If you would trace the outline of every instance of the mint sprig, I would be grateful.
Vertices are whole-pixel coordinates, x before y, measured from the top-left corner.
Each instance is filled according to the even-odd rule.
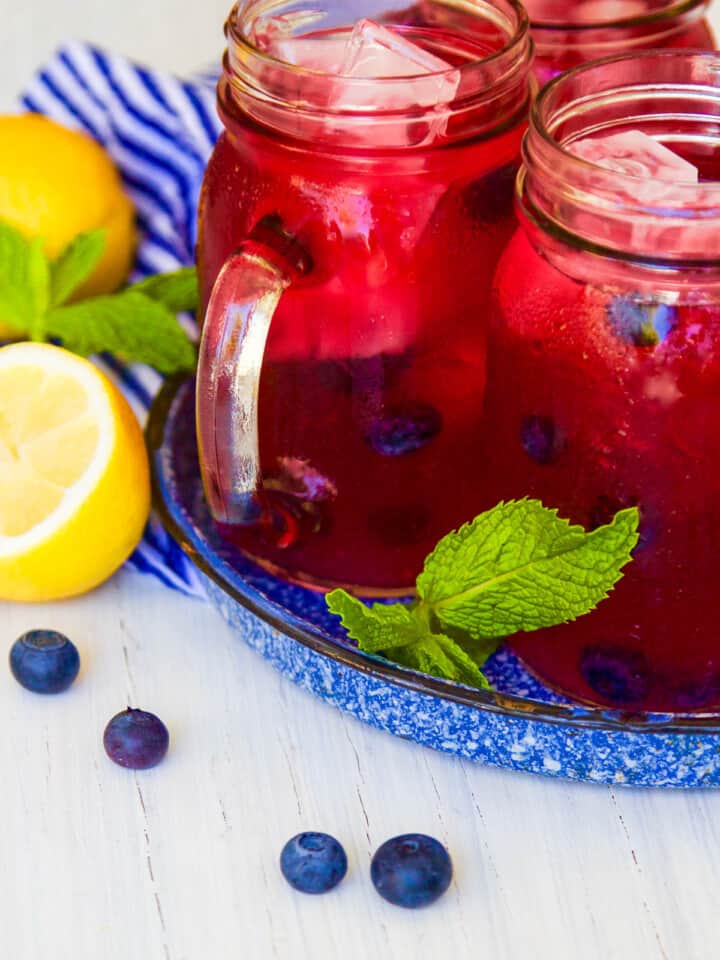
[[[197,274],[195,268],[182,268],[170,273],[153,275],[133,285],[133,291],[142,293],[151,299],[162,304],[175,313],[184,312],[193,312],[197,310],[199,301],[199,296]]]
[[[0,221],[0,321],[7,325],[17,334],[30,333],[45,310],[49,299],[49,266],[42,249],[42,242],[38,239],[28,240],[10,226]]]
[[[43,317],[43,333],[46,338],[59,339],[66,348],[76,353],[87,356],[105,351],[152,366],[164,374],[192,368],[195,360],[195,348],[185,335],[178,335],[179,326],[175,314],[162,304],[137,291],[133,285],[120,295],[97,297],[51,310]]]
[[[101,257],[106,245],[106,232],[100,229],[83,233],[74,238],[51,265],[50,272],[51,281],[50,306],[56,307],[66,302],[77,289],[89,276]]]
[[[506,636],[569,622],[593,610],[608,595],[620,578],[638,540],[639,511],[636,506],[618,512],[610,523],[589,532],[559,516],[535,499],[503,502],[443,538],[427,558],[416,583],[417,598],[410,604],[374,604],[369,607],[343,590],[334,590],[326,596],[327,608],[339,616],[350,637],[357,640],[360,649],[426,673],[480,687],[489,686],[480,669]]]
[[[194,268],[187,268],[143,280],[116,293],[69,302],[92,272],[102,256],[106,243],[105,231],[98,230],[80,234],[51,262],[44,253],[41,239],[29,240],[9,224],[0,221],[0,322],[9,327],[15,335],[41,341],[58,340],[69,350],[84,355],[108,351],[128,361],[147,363],[166,374],[192,369],[196,359],[196,348],[176,318],[177,313],[196,310],[198,302],[197,276]]]
[[[377,603],[369,607],[340,588],[328,594],[326,600],[329,609],[338,615],[349,636],[357,640],[361,651],[382,655],[400,664],[430,675],[440,676],[473,686],[487,687],[488,683],[476,663],[459,644],[444,634],[433,629],[419,605],[389,604]]]

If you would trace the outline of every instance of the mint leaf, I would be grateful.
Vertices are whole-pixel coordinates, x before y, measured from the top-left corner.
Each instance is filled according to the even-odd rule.
[[[0,276],[0,325],[9,329],[13,335],[22,335],[25,331],[25,325],[22,319],[22,306],[12,289],[5,286]]]
[[[103,254],[106,244],[106,231],[101,229],[78,234],[65,248],[51,265],[49,306],[56,307],[67,301],[72,294],[90,275]]]
[[[196,309],[198,301],[197,275],[194,268],[185,268],[169,274],[152,277],[115,295],[96,297],[72,304],[66,302],[91,273],[105,249],[106,235],[104,230],[90,231],[77,236],[51,265],[45,255],[41,238],[29,240],[9,223],[0,221],[0,323],[17,335],[39,340],[58,339],[70,350],[85,355],[107,351],[117,354],[127,360],[148,363],[164,374],[193,368],[196,358],[195,348],[176,318],[177,312]]]
[[[492,655],[496,652],[506,639],[505,637],[485,638],[474,638],[460,630],[448,626],[445,632],[460,645],[463,650],[479,668],[483,666]]]
[[[427,559],[417,582],[418,595],[442,628],[456,628],[475,638],[503,637],[521,631],[530,631],[573,620],[593,609],[616,584],[637,543],[639,514],[636,507],[618,512],[611,523],[590,532],[557,516],[557,511],[545,508],[539,501],[526,499],[499,504],[441,540]]]
[[[152,299],[157,301],[175,313],[197,310],[199,297],[197,273],[195,268],[183,268],[174,272],[150,277],[133,285],[131,289],[144,294]]]
[[[29,295],[29,320],[28,329],[32,337],[36,339],[40,337],[41,322],[50,300],[50,264],[44,253],[42,240],[37,238],[29,242],[27,265],[27,275]]]
[[[370,654],[416,642],[419,635],[418,619],[412,606],[400,603],[386,604],[377,603],[369,607],[342,589],[336,589],[327,594],[326,603],[331,612],[339,616],[350,637],[358,641],[362,650]]]
[[[35,334],[38,322],[46,308],[49,298],[49,266],[44,254],[41,239],[29,240],[7,222],[0,221],[0,321],[10,326],[16,334]]]
[[[611,523],[589,533],[563,519],[536,500],[526,499],[501,503],[442,539],[427,559],[417,582],[417,599],[410,604],[364,604],[341,589],[333,591],[326,596],[327,607],[341,618],[343,626],[364,652],[382,654],[397,663],[436,676],[479,687],[489,686],[480,668],[507,635],[568,622],[592,610],[618,582],[638,540],[639,511],[635,507],[618,512]]]
[[[428,632],[416,644],[399,648],[392,648],[390,659],[399,664],[429,675],[446,679],[481,689],[490,689],[490,684],[476,663],[459,644],[444,634]]]
[[[458,643],[447,636],[433,632],[417,606],[401,604],[374,604],[370,607],[350,595],[341,588],[329,593],[326,598],[328,608],[339,617],[349,636],[358,642],[359,649],[367,653],[385,655],[394,662],[424,673],[445,678],[476,687],[487,688],[489,684],[477,665]]]
[[[196,357],[195,349],[171,310],[132,288],[117,295],[91,298],[75,304],[55,308],[49,311],[43,321],[43,332],[46,337],[59,339],[66,348],[83,355],[106,351],[114,353],[129,361],[147,363],[164,374],[193,369]]]

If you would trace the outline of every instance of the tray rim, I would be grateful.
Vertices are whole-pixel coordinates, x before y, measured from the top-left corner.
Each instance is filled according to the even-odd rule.
[[[193,564],[232,599],[271,627],[318,654],[342,665],[419,694],[475,709],[558,726],[602,730],[609,733],[668,734],[687,736],[706,736],[720,733],[720,713],[656,713],[644,711],[635,712],[580,704],[550,703],[491,690],[479,690],[416,672],[386,660],[334,642],[309,626],[303,629],[285,621],[273,610],[263,605],[262,598],[251,586],[244,595],[208,556],[212,554],[212,548],[182,524],[170,505],[177,506],[167,494],[167,486],[160,467],[161,455],[165,447],[165,432],[170,412],[181,390],[193,377],[186,375],[174,375],[164,381],[149,410],[145,434],[150,463],[153,507],[166,530]]]

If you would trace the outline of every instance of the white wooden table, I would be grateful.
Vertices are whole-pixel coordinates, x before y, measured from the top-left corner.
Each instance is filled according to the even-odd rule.
[[[124,573],[83,599],[42,607],[0,605],[3,650],[25,629],[44,625],[66,631],[80,647],[84,668],[73,690],[59,698],[36,697],[20,689],[0,662],[0,957],[4,960],[341,960],[437,958],[514,960],[715,960],[720,943],[720,793],[643,792],[567,784],[475,766],[424,750],[364,727],[291,686],[233,636],[212,610],[136,575]],[[70,35],[87,37],[155,63],[178,69],[200,66],[213,57],[227,0],[126,0],[117,5],[83,0],[1,0],[0,110],[56,42]],[[381,902],[369,883],[368,868],[373,849],[393,834],[419,829],[447,843],[457,868],[453,886],[441,903],[423,912],[405,912]],[[351,865],[347,880],[327,897],[302,897],[289,889],[277,871],[278,852],[288,836],[306,828],[333,832],[345,844]],[[164,765],[139,775],[122,770],[107,761],[100,742],[105,722],[128,703],[158,712],[171,729],[172,749]]]

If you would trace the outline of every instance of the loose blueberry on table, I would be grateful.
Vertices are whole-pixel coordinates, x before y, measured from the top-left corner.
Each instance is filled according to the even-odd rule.
[[[162,721],[154,714],[138,709],[128,708],[112,718],[107,725],[103,737],[104,748],[109,758],[122,767],[135,770],[148,769],[160,763],[167,753],[169,742],[169,733]]]
[[[11,670],[16,680],[24,687],[33,692],[51,694],[62,692],[69,688],[78,675],[80,664],[80,658],[77,648],[65,635],[51,630],[35,629],[27,632],[17,639],[11,649],[9,659]]]
[[[408,834],[389,839],[376,851],[371,864],[371,879],[378,893],[391,904],[412,909],[426,906],[436,901],[449,887],[452,877],[452,862],[446,849],[434,838],[421,834]]]
[[[334,837],[320,832],[302,832],[291,839],[285,844],[280,857],[280,867],[284,877],[291,886],[300,892],[312,894],[320,894],[328,892],[340,883],[347,871],[347,857],[341,844]]]

